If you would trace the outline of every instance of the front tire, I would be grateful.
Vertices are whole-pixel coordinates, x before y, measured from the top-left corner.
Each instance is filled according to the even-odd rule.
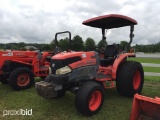
[[[83,83],[79,90],[77,92],[75,100],[75,105],[78,111],[82,114],[88,116],[90,116],[97,113],[101,108],[104,100],[104,91],[102,86],[94,82],[89,81],[84,83]]]
[[[0,75],[0,82],[3,84],[8,84],[8,80],[3,76],[5,75]]]
[[[121,95],[129,97],[133,97],[134,95],[134,94],[138,93],[140,94],[142,90],[144,81],[144,73],[142,65],[138,62],[130,61],[126,61],[122,63],[121,63],[118,69],[117,74],[116,84],[117,90],[119,93]]]
[[[14,90],[21,90],[29,88],[33,85],[34,81],[34,75],[32,71],[28,68],[24,67],[19,67],[21,68],[17,68],[13,71],[11,73],[9,77],[9,83]]]

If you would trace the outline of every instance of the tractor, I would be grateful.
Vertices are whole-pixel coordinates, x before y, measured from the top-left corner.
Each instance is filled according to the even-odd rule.
[[[119,48],[117,44],[110,45],[106,45],[103,56],[99,57],[98,53],[94,51],[87,51],[89,52],[81,51],[77,52],[73,51],[69,51],[65,52],[59,51],[59,53],[52,57],[50,63],[51,73],[46,77],[44,81],[36,82],[35,85],[37,94],[47,99],[58,98],[64,96],[65,92],[68,91],[75,93],[75,105],[77,109],[80,113],[84,115],[89,116],[96,114],[101,108],[103,104],[104,100],[104,90],[110,88],[116,87],[119,94],[123,96],[129,97],[133,97],[136,93],[140,94],[142,90],[144,81],[144,73],[142,65],[138,62],[132,61],[127,61],[127,57],[135,57],[135,53],[128,53],[125,51],[119,52]],[[133,26],[137,24],[137,21],[129,17],[123,15],[115,14],[108,14],[110,15],[105,15],[92,18],[85,21],[82,24],[93,27],[100,28],[102,29],[102,38],[105,42],[106,38],[105,31],[108,29],[117,28],[126,26],[130,26],[130,37],[129,46],[132,41],[134,36],[133,32],[135,27]],[[57,42],[57,35],[55,39]]]
[[[49,52],[43,52],[43,54],[38,50],[36,51],[0,51],[0,81],[2,84],[6,84],[9,83],[11,87],[15,90],[21,90],[29,88],[33,85],[34,81],[34,77],[41,77],[43,80],[49,73],[49,66],[51,58],[54,54],[55,53]]]

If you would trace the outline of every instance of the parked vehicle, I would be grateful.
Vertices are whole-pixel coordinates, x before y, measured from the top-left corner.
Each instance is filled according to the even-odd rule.
[[[39,51],[0,51],[0,81],[2,84],[6,84],[9,83],[11,87],[15,90],[20,90],[29,88],[33,85],[34,81],[34,77],[41,77],[43,80],[49,73],[49,66],[51,58],[54,54],[54,53],[47,52],[43,52],[43,54]]]
[[[98,112],[101,108],[103,104],[104,98],[104,89],[110,88],[114,88],[116,86],[117,90],[121,95],[129,97],[133,97],[137,93],[141,93],[143,87],[144,77],[144,73],[142,65],[138,62],[132,61],[127,61],[127,57],[135,57],[135,53],[119,52],[117,43],[112,45],[107,45],[104,51],[103,58],[100,58],[97,52],[93,51],[85,52],[81,51],[77,52],[67,51],[69,52],[61,52],[52,57],[50,64],[51,70],[51,74],[48,75],[44,81],[37,82],[35,86],[38,94],[43,97],[48,99],[49,98],[55,98],[62,97],[66,91],[70,91],[76,94],[75,99],[75,105],[77,109],[81,114],[89,116],[94,114]],[[106,40],[105,31],[107,29],[117,28],[126,26],[130,26],[130,39],[129,44],[126,48],[131,44],[133,37],[134,25],[137,24],[136,20],[126,16],[115,14],[110,14],[89,19],[83,22],[82,24],[93,27],[100,28],[102,29],[102,38],[104,41]],[[57,40],[57,35],[54,40]]]

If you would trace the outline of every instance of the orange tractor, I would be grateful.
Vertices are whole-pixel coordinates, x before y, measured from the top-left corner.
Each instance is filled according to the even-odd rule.
[[[34,77],[39,77],[43,78],[47,76],[49,72],[49,66],[51,57],[55,54],[48,52],[44,52],[43,54],[39,51],[0,51],[0,81],[2,84],[6,84],[9,83],[14,90],[20,90],[28,88],[32,86],[34,82]]]
[[[117,43],[112,45],[107,45],[104,51],[103,58],[100,58],[97,52],[93,51],[85,52],[82,51],[78,52],[71,51],[65,52],[61,52],[53,56],[50,63],[51,73],[46,77],[44,81],[37,82],[35,85],[38,94],[43,97],[48,99],[51,98],[55,98],[62,97],[66,91],[70,91],[76,94],[75,99],[75,105],[77,109],[81,114],[89,116],[94,114],[98,112],[101,108],[103,104],[104,98],[104,89],[110,88],[114,88],[116,86],[118,93],[124,96],[133,97],[137,93],[141,93],[144,81],[144,73],[142,65],[138,62],[132,61],[127,61],[127,57],[135,57],[134,53],[121,52],[120,54]],[[130,26],[130,38],[129,45],[131,44],[133,37],[134,25],[137,24],[136,20],[126,16],[114,14],[110,14],[89,19],[83,22],[82,24],[93,27],[100,28],[102,29],[102,38],[105,42],[106,39],[105,34],[105,30],[108,29],[117,28],[126,26]],[[57,40],[57,38],[54,39]]]

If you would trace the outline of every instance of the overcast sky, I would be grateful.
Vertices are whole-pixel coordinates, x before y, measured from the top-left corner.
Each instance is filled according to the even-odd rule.
[[[160,0],[0,0],[0,43],[18,42],[35,43],[50,43],[54,38],[56,32],[64,31],[68,30],[72,33],[72,37],[76,35],[80,35],[83,39],[85,41],[87,37],[92,37],[97,43],[101,38],[101,30],[99,29],[86,26],[82,25],[83,21],[93,17],[109,14],[120,14],[128,16],[134,18],[139,24],[135,26],[135,30],[134,32],[135,36],[132,45],[137,44],[147,44],[156,43],[160,42]],[[118,43],[122,40],[129,40],[129,27],[121,28],[108,31],[107,40],[109,44]]]

